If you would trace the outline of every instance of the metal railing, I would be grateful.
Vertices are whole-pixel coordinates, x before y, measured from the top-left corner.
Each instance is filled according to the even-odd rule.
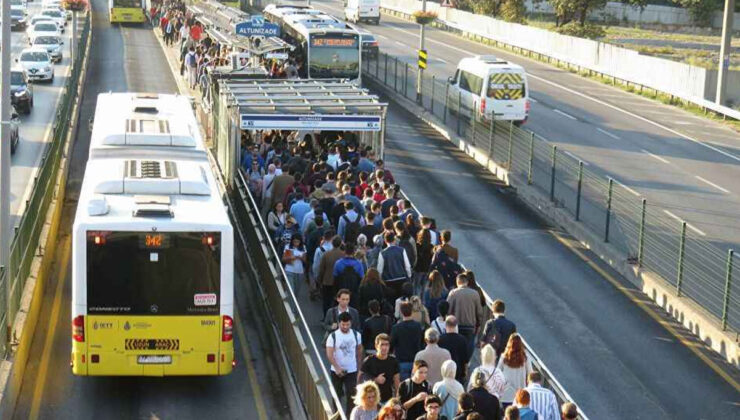
[[[649,201],[625,185],[590,168],[588,164],[563,151],[541,136],[508,122],[498,121],[488,122],[472,116],[473,110],[450,105],[459,102],[450,97],[449,83],[426,74],[422,75],[421,106],[438,120],[452,133],[456,134],[483,153],[499,166],[507,169],[509,178],[536,187],[556,205],[566,209],[576,221],[582,223],[627,256],[627,260],[645,271],[655,273],[675,289],[677,295],[688,297],[716,318],[725,330],[740,331],[740,284],[733,279],[734,251],[723,249],[715,243],[703,239],[700,231],[663,208],[660,203]],[[416,100],[417,68],[383,52],[376,57],[363,59],[363,80],[374,82],[412,101]]]
[[[236,173],[235,187],[232,192],[232,200],[235,205],[235,216],[240,223],[247,224],[242,231],[246,233],[247,250],[254,250],[249,259],[254,263],[265,299],[277,328],[281,342],[286,350],[292,373],[297,383],[309,419],[347,419],[349,414],[342,411],[342,406],[334,389],[322,356],[309,328],[300,306],[289,284],[278,254],[273,244],[257,206],[250,192],[241,170]]]
[[[4,268],[0,273],[0,317],[1,325],[7,325],[15,319],[27,279],[31,270],[31,264],[39,244],[39,237],[45,221],[46,214],[53,197],[53,192],[62,152],[71,124],[71,114],[78,90],[79,79],[82,69],[90,27],[90,13],[85,13],[84,22],[75,50],[77,54],[71,66],[70,74],[66,79],[61,98],[53,122],[51,141],[46,146],[40,165],[40,169],[34,180],[31,194],[25,205],[25,209],[19,223],[16,227],[11,244],[10,265],[13,271],[8,282],[8,272]],[[6,354],[9,350],[8,334],[4,334],[0,342],[2,354]],[[11,288],[8,295],[7,287]]]

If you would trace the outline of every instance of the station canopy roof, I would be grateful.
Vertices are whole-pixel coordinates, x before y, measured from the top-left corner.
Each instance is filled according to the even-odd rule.
[[[335,81],[268,79],[270,80],[220,80],[220,91],[229,97],[229,104],[239,106],[239,113],[258,114],[309,114],[372,115],[385,116],[387,104],[380,101],[377,95],[372,94],[367,90],[349,82]]]

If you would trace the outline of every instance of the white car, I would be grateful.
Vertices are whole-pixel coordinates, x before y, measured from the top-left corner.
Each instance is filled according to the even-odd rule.
[[[34,39],[38,36],[61,36],[61,31],[57,23],[48,20],[46,21],[38,21],[30,26],[27,31],[28,38],[29,40],[29,44],[32,44]]]
[[[26,70],[27,77],[31,80],[45,80],[51,82],[54,80],[54,70],[49,53],[44,48],[32,47],[23,50],[20,55],[16,60],[22,68]]]
[[[63,32],[64,28],[67,22],[66,15],[64,12],[57,10],[45,9],[40,12],[41,16],[46,16],[50,18],[59,24]]]
[[[42,10],[57,10],[63,13],[67,20],[71,20],[72,16],[72,11],[67,10],[62,7],[61,5],[57,4],[44,4]]]
[[[58,36],[52,36],[44,35],[42,36],[37,36],[33,41],[33,46],[44,49],[49,53],[51,61],[54,63],[62,62],[61,61],[63,57],[62,46],[64,43],[62,38]]]

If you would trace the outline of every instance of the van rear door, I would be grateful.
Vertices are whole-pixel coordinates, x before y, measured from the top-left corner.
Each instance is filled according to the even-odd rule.
[[[521,71],[517,70],[497,69],[489,75],[486,95],[487,99],[486,104],[486,115],[494,113],[497,119],[510,120],[524,120],[526,117],[526,108],[527,94],[526,77]]]

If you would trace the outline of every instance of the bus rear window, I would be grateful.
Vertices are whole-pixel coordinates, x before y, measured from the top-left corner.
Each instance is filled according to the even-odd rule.
[[[193,315],[216,314],[220,313],[220,232],[94,232],[87,232],[87,307],[89,314],[166,315]]]
[[[487,96],[489,98],[500,100],[514,100],[524,98],[526,93],[524,81],[522,75],[517,73],[495,73],[490,75],[488,87]]]

